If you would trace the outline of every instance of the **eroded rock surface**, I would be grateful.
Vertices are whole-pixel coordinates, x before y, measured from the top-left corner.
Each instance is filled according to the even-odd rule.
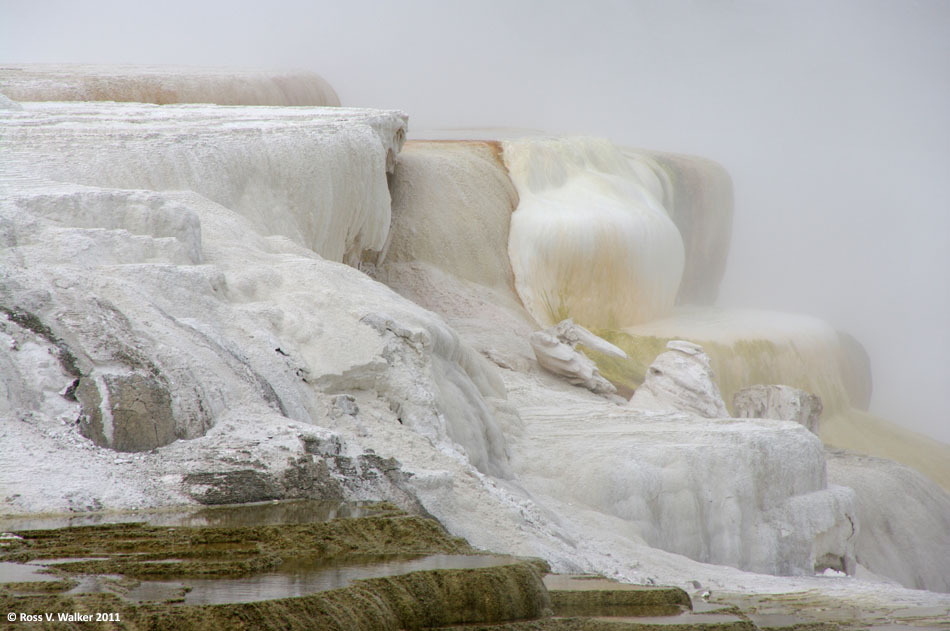
[[[674,343],[670,351],[703,386],[660,411],[623,406],[537,370],[528,336],[536,328],[510,286],[505,229],[517,197],[492,144],[422,150],[392,176],[398,212],[396,230],[389,231],[388,173],[406,118],[397,112],[50,103],[25,103],[22,111],[1,111],[0,182],[0,307],[29,311],[30,317],[0,321],[0,387],[14,404],[0,400],[0,509],[7,513],[64,512],[301,497],[385,499],[429,513],[479,547],[547,558],[562,571],[591,571],[639,582],[685,575],[716,588],[741,584],[786,587],[784,579],[746,575],[724,565],[768,573],[810,575],[818,564],[845,563],[853,553],[854,496],[849,489],[827,485],[821,441],[793,422],[702,418],[725,416],[709,367],[694,345]],[[180,440],[146,451],[118,454],[80,434],[77,383],[101,384],[99,406],[124,386],[104,386],[111,375],[134,376],[130,407],[155,383],[166,389]],[[837,388],[836,377],[817,371],[834,352],[820,327],[791,327],[810,334],[811,345],[750,343],[717,318],[708,329],[726,332],[742,357],[731,374],[746,376],[748,366],[789,365]],[[613,268],[665,289],[659,302],[671,306],[675,271],[659,252],[650,265]],[[597,340],[553,336],[573,352]],[[565,203],[589,198],[556,184]],[[360,271],[375,269],[402,297]],[[594,275],[581,257],[566,267]],[[680,332],[671,339],[717,339]],[[483,254],[491,265],[472,262],[472,251]],[[443,197],[438,188],[455,180],[458,185]],[[650,224],[656,212],[632,214]],[[596,159],[600,143],[586,143]],[[160,392],[149,405],[166,405]],[[795,585],[815,586],[810,576]]]
[[[644,383],[637,389],[630,401],[630,407],[649,410],[685,412],[708,418],[725,418],[730,417],[715,381],[709,357],[705,354],[700,346],[686,341],[676,340],[667,343],[668,351],[660,354],[648,369]]]
[[[626,358],[626,354],[620,349],[573,322],[571,319],[566,319],[554,326],[531,334],[530,341],[539,364],[551,372],[567,379],[570,383],[584,387],[598,394],[614,394],[617,390],[611,383],[601,376],[594,362],[577,349],[578,343],[611,356]]]
[[[127,374],[105,374],[95,379],[85,378],[80,380],[76,395],[82,404],[83,414],[80,424],[82,433],[98,445],[124,452],[146,451],[170,443],[176,439],[176,425],[167,383],[154,376],[135,372]]]
[[[782,385],[754,385],[741,390],[734,394],[733,403],[736,416],[742,418],[755,418],[793,421],[802,424],[815,434],[819,435],[820,421],[823,408],[819,397],[802,390]]]

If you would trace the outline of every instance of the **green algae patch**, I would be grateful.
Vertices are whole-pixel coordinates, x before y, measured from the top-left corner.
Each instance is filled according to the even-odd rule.
[[[434,520],[392,511],[387,514],[314,523],[236,527],[165,527],[135,523],[115,524],[46,530],[19,531],[20,540],[0,555],[2,561],[24,562],[47,559],[64,560],[55,564],[54,571],[67,574],[117,574],[134,578],[244,576],[277,568],[286,560],[305,558],[334,559],[401,554],[470,554],[475,552],[464,540],[452,537]]]
[[[313,523],[233,527],[171,527],[132,523],[20,531],[16,543],[0,553],[2,561],[54,561],[49,570],[66,579],[47,583],[0,583],[0,609],[33,617],[30,622],[0,620],[0,630],[28,623],[31,629],[230,630],[304,629],[353,630],[417,629],[463,623],[491,623],[534,618],[550,611],[550,600],[541,578],[550,568],[543,561],[529,560],[473,569],[425,570],[387,577],[358,580],[344,587],[300,596],[248,602],[210,605],[185,604],[179,596],[162,601],[135,602],[127,597],[142,579],[200,577],[245,577],[306,558],[347,565],[380,556],[478,553],[463,540],[449,535],[438,522],[386,507],[381,514]],[[72,575],[97,575],[109,593],[63,593],[77,584]],[[59,614],[77,614],[79,619],[59,621]],[[96,622],[95,614],[110,614],[109,620]]]
[[[74,587],[79,583],[75,580],[70,579],[66,580],[16,582],[0,583],[0,594],[6,593],[9,594],[30,593],[35,594],[42,593],[44,594],[66,592]]]
[[[194,606],[170,604],[133,604],[108,594],[88,594],[72,596],[14,596],[0,592],[0,607],[30,615],[41,615],[48,612],[75,612],[85,614],[104,612],[116,613],[120,622],[96,623],[37,623],[29,628],[48,629],[106,629],[204,631],[223,629],[242,631],[278,629],[286,630],[378,631],[427,628],[466,623],[493,623],[539,617],[549,610],[550,603],[537,565],[529,561],[509,565],[467,570],[431,570],[384,578],[361,580],[345,588],[298,597],[239,604]]]
[[[692,603],[687,593],[680,588],[671,586],[634,585],[617,582],[600,576],[588,575],[549,575],[544,580],[550,595],[555,617],[598,617],[607,616],[620,617],[675,616],[692,610]]]
[[[672,587],[633,589],[576,590],[550,590],[550,595],[554,612],[558,616],[674,616],[692,609],[689,595],[680,588]]]
[[[629,358],[624,359],[602,353],[581,345],[577,347],[595,363],[601,375],[615,386],[619,395],[629,398],[644,381],[649,366],[657,356],[666,350],[666,344],[671,338],[666,338],[647,336],[636,336],[617,330],[598,329],[591,332],[622,349]]]

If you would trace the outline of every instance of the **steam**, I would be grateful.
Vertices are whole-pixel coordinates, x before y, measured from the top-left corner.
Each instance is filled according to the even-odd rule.
[[[869,350],[876,378],[871,411],[950,442],[950,399],[943,394],[950,375],[950,217],[946,174],[950,168],[950,39],[950,2],[868,0],[710,3],[686,1],[572,3],[480,1],[467,4],[428,2],[314,5],[307,3],[180,2],[150,3],[83,2],[28,3],[0,0],[0,61],[7,62],[137,63],[299,67],[321,73],[337,90],[344,105],[405,109],[410,115],[410,138],[427,128],[505,126],[608,137],[617,144],[708,156],[728,168],[735,182],[736,208],[729,266],[719,304],[808,313],[854,335]]]

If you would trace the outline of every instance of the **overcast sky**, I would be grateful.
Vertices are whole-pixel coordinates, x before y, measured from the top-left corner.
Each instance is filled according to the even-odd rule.
[[[731,171],[737,192],[732,250],[721,303],[812,313],[855,335],[870,350],[875,370],[872,412],[950,442],[950,95],[950,1],[875,0],[558,2],[554,1],[392,2],[164,2],[0,0],[0,62],[70,62],[228,65],[312,69],[331,81],[345,105],[397,108],[410,113],[410,128],[505,126],[605,136],[621,144],[705,155],[722,163]]]

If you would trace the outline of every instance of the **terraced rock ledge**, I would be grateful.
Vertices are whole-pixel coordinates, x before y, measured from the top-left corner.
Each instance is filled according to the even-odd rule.
[[[227,527],[183,527],[150,525],[139,522],[40,530],[24,530],[8,535],[0,552],[0,562],[21,564],[46,573],[47,579],[0,583],[0,605],[5,611],[34,615],[60,611],[90,614],[109,612],[118,614],[118,623],[50,622],[30,623],[30,628],[211,629],[312,629],[369,630],[421,628],[468,622],[496,622],[539,617],[550,609],[550,600],[541,578],[548,568],[541,562],[502,558],[502,565],[460,570],[442,569],[355,581],[346,587],[290,598],[278,598],[255,602],[192,606],[184,603],[189,588],[168,591],[165,600],[135,601],[142,585],[166,585],[168,581],[217,579],[225,584],[308,561],[329,569],[370,563],[383,559],[437,555],[483,556],[462,540],[449,536],[436,521],[400,512],[384,504],[372,515],[313,523]],[[94,593],[79,593],[93,576]],[[12,628],[22,623],[3,621]]]
[[[436,520],[405,513],[388,503],[334,509],[322,515],[310,502],[205,509],[184,515],[150,514],[151,522],[127,520],[136,516],[108,516],[120,523],[50,528],[57,520],[32,519],[33,528],[4,532],[0,541],[0,609],[20,615],[41,617],[32,622],[0,620],[0,629],[100,629],[203,631],[210,629],[376,631],[429,628],[450,631],[630,631],[672,629],[677,631],[783,629],[818,631],[858,628],[840,616],[835,622],[812,620],[796,615],[775,615],[774,604],[733,598],[718,603],[696,598],[677,587],[621,584],[595,575],[553,575],[545,561],[487,554],[448,534]],[[92,616],[92,621],[58,621],[59,612]],[[95,622],[96,613],[112,614],[111,621]],[[15,523],[0,521],[0,530]],[[272,523],[276,516],[287,523]]]

